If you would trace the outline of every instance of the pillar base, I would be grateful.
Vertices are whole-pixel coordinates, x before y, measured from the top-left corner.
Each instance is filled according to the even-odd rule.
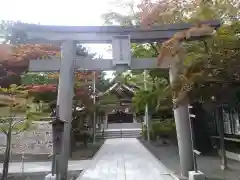
[[[199,171],[197,172],[193,171],[189,171],[189,180],[206,180],[206,178],[203,172]]]
[[[56,174],[52,175],[53,174],[49,174],[45,176],[44,180],[56,180]]]

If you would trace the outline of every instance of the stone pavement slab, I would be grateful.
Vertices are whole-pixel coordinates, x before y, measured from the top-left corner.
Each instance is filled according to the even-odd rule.
[[[25,162],[23,167],[21,162],[11,163],[10,162],[9,169],[9,173],[11,174],[18,173],[22,173],[24,168],[24,173],[43,172],[50,172],[51,170],[51,163],[53,162],[49,161],[47,162]],[[91,160],[80,160],[76,161],[78,160],[74,161],[69,161],[68,168],[69,171],[80,171],[89,167]],[[1,162],[0,167],[0,172],[2,172],[3,165]]]
[[[147,150],[137,139],[133,138],[128,138],[126,139],[110,139],[106,140],[104,144],[97,153],[93,159],[90,166],[82,172],[77,180],[174,180],[178,179],[172,174],[172,172],[168,169]]]

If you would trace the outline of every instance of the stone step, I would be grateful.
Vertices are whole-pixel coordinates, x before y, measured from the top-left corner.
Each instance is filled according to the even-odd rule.
[[[136,138],[141,137],[141,133],[142,131],[138,129],[136,130],[128,130],[124,129],[126,130],[108,130],[104,132],[97,132],[96,135],[96,139],[107,139],[124,138]]]

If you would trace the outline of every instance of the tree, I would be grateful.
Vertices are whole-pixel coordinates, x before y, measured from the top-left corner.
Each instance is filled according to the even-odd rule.
[[[110,80],[105,78],[106,76],[106,72],[101,72],[99,76],[98,82],[97,80],[96,83],[96,89],[101,92],[103,92],[107,90],[111,85]]]
[[[31,44],[27,44],[19,45],[21,44],[11,45],[9,44],[9,39],[11,44],[12,35],[11,32],[14,25],[18,24],[22,24],[21,22],[3,21],[0,24],[0,34],[3,39],[8,43],[0,44],[0,66],[2,67],[0,71],[0,85],[6,87],[7,87],[11,84],[16,84],[21,85],[21,75],[26,72],[28,68],[29,60],[35,60],[50,59],[54,56],[59,56],[60,52],[60,46],[47,45]],[[51,79],[54,79],[58,78],[58,73],[42,73],[39,76],[38,73],[30,73],[30,75],[27,74],[23,75],[23,82],[27,84],[30,83],[36,83],[37,80],[40,83],[44,83],[43,80],[49,81],[55,81]],[[77,49],[76,53],[77,57],[84,56],[89,56],[93,58],[96,54],[89,54],[87,48],[83,47],[81,44],[77,44]],[[82,76],[86,78],[86,74],[92,74],[83,72],[85,73],[76,73],[76,78],[82,78]],[[46,76],[49,74],[50,78],[49,80]]]
[[[0,132],[4,133],[6,137],[6,146],[4,160],[2,176],[1,180],[6,180],[8,175],[8,171],[9,161],[11,149],[11,140],[13,135],[16,135],[30,129],[32,126],[33,115],[29,106],[29,100],[27,97],[28,93],[21,87],[16,85],[12,85],[8,88],[0,88],[0,92],[1,96],[0,98],[1,106],[7,107],[4,110],[8,112],[5,115],[1,115],[0,120]],[[26,114],[25,117],[23,117],[19,119],[16,118],[19,112]]]
[[[184,66],[181,73],[179,75],[179,79],[177,80],[175,88],[177,92],[179,99],[183,98],[188,92],[192,92],[193,86],[195,89],[208,81],[219,81],[221,78],[221,81],[229,82],[235,74],[236,75],[238,70],[233,70],[236,65],[237,61],[235,60],[239,54],[236,50],[236,48],[239,44],[239,40],[236,36],[238,32],[238,23],[233,23],[231,26],[227,25],[219,29],[216,35],[211,39],[195,42],[189,42],[186,44],[182,45],[186,52],[187,52],[187,56],[184,60]],[[191,23],[192,21],[197,22],[201,20],[212,19],[222,19],[223,22],[229,22],[233,16],[237,17],[238,15],[236,8],[236,1],[229,1],[228,3],[224,4],[220,2],[217,4],[217,8],[210,3],[200,3],[195,10],[188,19]],[[161,12],[164,10],[160,8],[156,8],[155,11]],[[221,59],[226,59],[223,61],[228,62],[227,67],[224,62],[223,64]],[[192,96],[192,100],[197,98],[197,96]],[[203,82],[198,85],[194,82]],[[226,11],[226,9],[233,10],[230,12]],[[153,18],[159,19],[159,16]],[[195,33],[201,33],[196,31]],[[227,68],[231,66],[231,69]],[[146,8],[148,6],[145,4]],[[208,96],[206,99],[210,97]]]
[[[55,46],[47,45],[25,44],[23,45],[15,45],[17,46],[9,45],[1,45],[0,48],[0,60],[1,58],[0,64],[2,68],[1,67],[0,76],[0,85],[3,87],[7,87],[12,84],[15,84],[20,85],[21,83],[21,74],[28,70],[28,66],[29,60],[33,59],[37,59],[41,60],[47,58],[48,59],[55,55],[59,52],[59,47]]]
[[[153,3],[150,1],[143,1],[138,7],[142,9],[143,13],[138,13],[142,19],[141,23],[147,25],[152,24],[165,23],[188,22],[198,22],[203,20],[214,19],[222,19],[223,22],[227,22],[232,21],[236,16],[235,20],[239,16],[239,12],[237,10],[237,2],[232,0],[227,3],[223,3],[222,1],[215,1],[211,3],[200,3],[189,1],[180,1],[176,0],[169,3],[166,0],[165,2]],[[203,59],[207,61],[211,57],[207,57],[206,52],[206,47],[209,51],[213,52],[208,45],[213,44],[217,44],[216,42],[220,40],[219,44],[225,45],[227,44],[222,42],[224,37],[223,34],[226,33],[226,28],[222,29],[222,28],[217,32],[221,33],[221,37],[219,40],[219,36],[214,36],[214,40],[211,39],[197,42],[188,42],[187,44],[183,45],[188,53],[187,57],[184,61],[185,65],[183,73],[188,73],[189,79],[188,81],[185,77],[185,84],[182,79],[177,81],[182,81],[182,83],[176,83],[176,89],[182,89],[184,92],[177,92],[179,95],[179,99],[185,95],[186,91],[190,92],[194,86],[193,85],[192,81],[198,81],[202,79],[206,80],[206,78],[209,79],[208,74],[216,74],[217,73],[213,73],[217,68],[207,68],[204,73],[199,71],[192,73],[198,69],[202,69],[199,67],[206,65],[208,62],[203,63]],[[147,44],[141,45],[135,44],[132,46],[133,52],[134,57],[156,57],[158,53],[158,49],[162,46],[156,43],[154,44]],[[156,70],[152,70],[148,73],[154,78],[161,78],[168,79],[168,73]],[[121,23],[124,20],[125,16],[121,15],[115,16],[111,16],[113,13],[104,16],[109,18],[111,17],[113,22]],[[231,73],[231,70],[225,66],[226,67],[221,69],[226,71],[224,73],[220,73],[218,68],[218,74],[222,74],[225,78],[230,76],[225,76],[227,71]],[[234,47],[238,47],[238,38],[235,38],[235,43]],[[218,60],[218,66],[220,66],[219,61],[219,53],[217,54],[215,59]],[[131,15],[127,15],[127,17],[132,17],[132,19],[137,18],[133,14]],[[234,28],[236,35],[238,31],[236,26],[236,24]],[[228,39],[228,45],[233,44],[229,38]],[[183,16],[190,12],[192,16]],[[184,77],[184,75],[179,75],[179,77]],[[233,65],[228,67],[237,67]],[[218,48],[219,51],[224,50]],[[234,33],[230,33],[228,37],[232,34]],[[128,25],[131,25],[130,21]],[[229,26],[228,29],[232,29]],[[185,87],[191,87],[189,88],[183,88]],[[236,55],[233,51],[232,53]],[[233,60],[232,56],[231,60]],[[208,71],[212,71],[211,73]]]
[[[1,60],[0,62],[2,73],[0,73],[0,85],[3,87],[7,87],[13,84],[21,84],[21,74],[25,72],[28,68],[28,64],[29,60],[34,59],[40,59],[38,60],[47,59],[51,59],[52,56],[58,55],[60,51],[60,47],[56,46],[47,45],[26,44],[22,45],[15,45],[17,46],[9,45],[4,45],[0,46],[0,56]],[[39,94],[42,88],[44,92],[44,85],[46,84],[52,83],[56,84],[58,82],[57,77],[58,79],[58,73],[41,73],[40,75],[35,73],[26,74],[22,75],[23,83],[27,85],[32,84],[40,84],[42,85],[39,90]],[[92,80],[92,72],[78,72],[74,74],[76,74],[77,84],[85,84],[86,81]],[[78,44],[77,52],[77,56],[87,56],[87,49]],[[39,98],[45,96],[41,93],[38,97],[38,101]],[[83,95],[79,90],[77,95]],[[45,91],[50,85],[46,85]],[[97,71],[96,75],[98,78],[99,74]],[[45,100],[49,98],[53,96],[48,96]],[[91,53],[90,56],[94,56]],[[35,91],[37,86],[35,86]],[[50,93],[53,95],[55,93]],[[32,95],[35,93],[31,93]],[[36,93],[35,94],[37,97]]]

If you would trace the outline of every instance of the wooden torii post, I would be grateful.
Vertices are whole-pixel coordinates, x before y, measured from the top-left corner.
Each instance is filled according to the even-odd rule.
[[[41,61],[39,60],[31,60],[29,64],[29,71],[36,72],[52,72],[60,71],[58,95],[59,115],[61,119],[69,121],[65,125],[64,130],[62,156],[60,171],[61,171],[61,179],[65,180],[67,176],[68,160],[69,155],[70,137],[72,114],[72,106],[74,78],[74,71],[81,71],[89,70],[93,71],[100,70],[111,70],[124,71],[128,69],[152,69],[156,68],[163,69],[168,69],[169,65],[167,61],[163,62],[160,67],[158,67],[156,58],[131,58],[131,43],[162,42],[172,37],[177,32],[189,29],[195,25],[193,24],[179,24],[165,25],[158,27],[153,27],[148,29],[144,29],[140,27],[100,26],[71,27],[63,26],[48,26],[25,24],[18,24],[12,28],[12,42],[17,41],[21,43],[53,43],[61,44],[61,58]],[[193,170],[192,144],[190,137],[189,123],[186,119],[188,116],[187,106],[179,106],[178,109],[174,110],[178,140],[179,151],[181,168],[182,174],[186,174],[186,170]],[[113,51],[113,59],[93,59],[89,57],[76,58],[76,43],[111,43]],[[206,22],[213,27],[219,27],[221,23],[212,21],[214,22]],[[196,39],[200,37],[192,37]]]

